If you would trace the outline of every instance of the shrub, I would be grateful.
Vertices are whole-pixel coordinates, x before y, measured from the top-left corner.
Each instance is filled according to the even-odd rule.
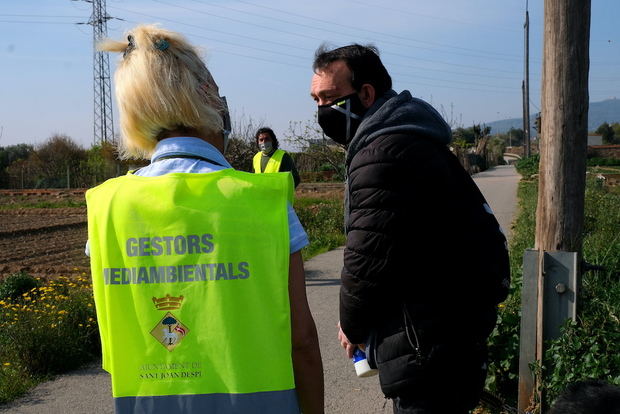
[[[548,405],[569,383],[594,377],[620,386],[620,282],[618,275],[620,268],[620,238],[617,231],[620,226],[620,195],[609,192],[592,178],[588,178],[586,187],[585,218],[583,249],[584,260],[605,267],[604,271],[588,272],[583,275],[581,292],[579,298],[579,315],[576,322],[567,321],[563,327],[561,337],[547,344],[542,371],[544,375],[542,387]],[[521,181],[519,188],[520,209],[514,226],[510,249],[512,280],[511,294],[500,309],[497,328],[490,338],[490,364],[486,387],[499,394],[511,404],[516,403],[518,372],[519,334],[523,252],[534,245],[537,181]]]
[[[43,285],[35,287],[12,299],[0,300],[0,380],[0,403],[9,401],[24,391],[31,385],[52,375],[76,368],[100,355],[100,347],[91,286],[85,278],[70,279],[63,277]]]
[[[520,159],[516,162],[515,166],[518,172],[522,175],[525,180],[531,179],[533,175],[538,174],[539,168],[539,163],[540,157],[538,153],[527,158]]]
[[[620,159],[610,158],[591,157],[593,158],[587,158],[587,165],[592,167],[599,166],[620,166]]]
[[[602,266],[604,270],[587,272],[583,275],[581,292],[579,298],[579,315],[576,322],[569,321],[564,325],[561,337],[551,342],[545,353],[545,380],[543,386],[548,404],[572,382],[594,378],[620,385],[620,280],[618,276],[620,272],[620,238],[617,231],[620,227],[620,195],[609,192],[597,184],[595,179],[590,178],[587,185],[585,210],[586,224],[583,246],[584,261]]]
[[[0,300],[5,299],[15,299],[34,288],[38,287],[40,283],[37,279],[23,272],[19,272],[10,275],[0,282]]]
[[[308,259],[316,255],[333,249],[344,244],[345,241],[343,219],[343,203],[341,199],[325,199],[305,198],[295,199],[295,209],[300,220],[309,237],[310,244],[302,250],[304,259]]]

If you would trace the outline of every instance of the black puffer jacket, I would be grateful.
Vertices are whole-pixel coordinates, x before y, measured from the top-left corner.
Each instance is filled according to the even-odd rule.
[[[495,324],[495,307],[506,297],[509,280],[508,258],[503,234],[479,190],[446,146],[450,139],[450,129],[432,107],[404,92],[397,96],[393,91],[369,110],[350,146],[347,161],[348,178],[346,231],[347,237],[342,275],[340,318],[342,328],[352,343],[365,343],[370,333],[390,321],[402,319],[402,303],[406,304],[423,342],[438,343],[448,341],[452,338],[486,338]],[[395,111],[400,119],[394,120]]]

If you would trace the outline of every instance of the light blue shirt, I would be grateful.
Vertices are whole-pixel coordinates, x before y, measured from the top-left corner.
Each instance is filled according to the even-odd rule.
[[[173,137],[159,141],[151,158],[151,164],[138,170],[133,174],[141,176],[158,176],[173,172],[196,173],[208,173],[232,167],[220,152],[212,145],[202,139],[191,137]],[[295,253],[310,243],[307,236],[292,206],[288,204],[288,215],[290,242],[290,254]],[[203,158],[167,158],[176,156],[191,157],[198,157]]]

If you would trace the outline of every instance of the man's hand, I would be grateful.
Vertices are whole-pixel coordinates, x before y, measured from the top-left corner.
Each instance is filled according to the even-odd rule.
[[[354,353],[355,349],[359,347],[360,349],[365,350],[365,344],[353,344],[348,340],[340,325],[339,321],[337,326],[339,331],[338,334],[338,338],[342,347],[345,349],[348,358],[352,358]]]

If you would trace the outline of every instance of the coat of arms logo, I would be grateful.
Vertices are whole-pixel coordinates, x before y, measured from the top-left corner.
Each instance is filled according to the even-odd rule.
[[[165,315],[151,331],[151,335],[163,345],[169,351],[171,351],[178,346],[189,332],[189,328],[182,323],[178,318],[168,311]],[[168,294],[162,298],[153,298],[153,302],[158,310],[172,310],[180,308],[184,298],[183,296],[173,297]]]

